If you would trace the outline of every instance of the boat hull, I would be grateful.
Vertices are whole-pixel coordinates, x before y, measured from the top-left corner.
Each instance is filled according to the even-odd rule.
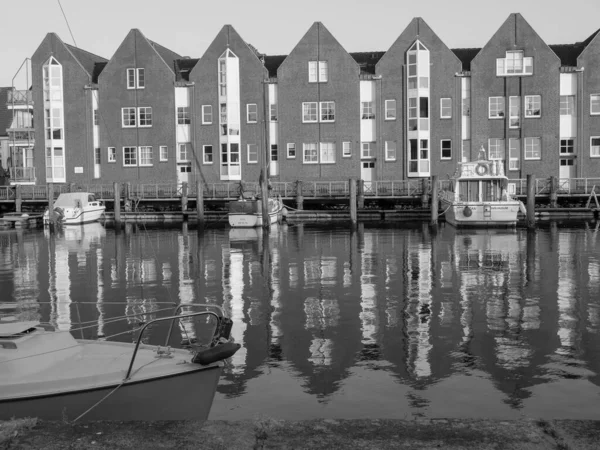
[[[251,214],[239,214],[229,213],[228,217],[230,226],[237,228],[242,228],[263,227],[263,217],[261,213]],[[277,223],[278,217],[278,213],[271,213],[268,215],[269,219],[269,223],[273,224]]]
[[[518,213],[520,209],[520,203],[516,201],[488,202],[466,202],[454,203],[442,198],[442,209],[444,212],[446,221],[456,227],[511,227],[516,226]]]
[[[208,418],[222,368],[222,362],[217,365],[203,366],[190,364],[193,368],[187,371],[143,380],[133,380],[122,385],[111,384],[90,389],[52,393],[33,397],[5,399],[0,400],[0,420],[8,420],[12,418],[34,417],[44,420],[73,420],[91,408],[80,421],[112,420],[123,421],[191,420],[204,421]]]
[[[105,212],[105,207],[89,210],[85,210],[82,212],[71,217],[64,217],[61,222],[64,225],[80,225],[95,222],[99,220]],[[49,225],[49,216],[47,212],[43,216],[44,225]]]

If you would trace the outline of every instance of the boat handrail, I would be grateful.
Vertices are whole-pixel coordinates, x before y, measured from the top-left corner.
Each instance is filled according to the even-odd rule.
[[[215,317],[217,321],[217,327],[221,319],[215,312],[211,311],[198,311],[196,312],[159,318],[150,321],[143,325],[138,336],[135,346],[134,350],[124,381],[127,381],[130,377],[135,359],[138,351],[141,340],[145,330],[151,325],[155,324],[155,323],[169,320],[173,321],[177,319],[187,318],[204,315],[211,315]],[[171,336],[167,336],[167,343],[170,337]],[[172,331],[172,328],[169,329]]]
[[[189,307],[187,306],[198,307],[213,308],[217,310],[219,318],[224,316],[222,308],[220,306],[212,304],[202,304],[192,303],[184,304],[186,303],[181,303],[176,306],[172,316],[180,317],[179,313],[183,307]],[[173,319],[171,322],[164,346],[168,346],[168,342],[169,342],[175,320]]]

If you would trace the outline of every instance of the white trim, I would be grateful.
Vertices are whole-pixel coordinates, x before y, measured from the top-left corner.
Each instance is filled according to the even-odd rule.
[[[164,145],[160,146],[159,147],[159,162],[163,162],[168,161],[168,146]],[[165,149],[165,157],[163,157],[163,149]]]
[[[143,128],[148,128],[152,127],[153,121],[152,107],[138,107],[137,114],[138,127]],[[142,109],[147,110],[149,110],[150,115],[149,113],[150,118],[149,120],[150,124],[142,125],[141,122],[141,113]],[[147,115],[147,111],[145,111],[146,113]]]
[[[600,136],[590,136],[590,158],[600,158]],[[592,139],[597,139],[599,140],[598,145],[598,153],[597,155],[593,155],[592,152]]]
[[[440,142],[440,159],[443,160],[451,160],[452,158],[453,147],[452,143],[452,139],[441,139]],[[443,143],[446,142],[450,142],[450,156],[448,157],[444,157],[443,154]]]
[[[528,95],[524,96],[524,108],[523,106],[524,111],[523,114],[525,118],[541,118],[542,114],[542,96],[539,94],[536,94],[532,95]],[[527,112],[527,99],[529,98],[533,98],[535,97],[539,97],[539,113],[534,115],[528,115]]]
[[[210,165],[214,164],[214,146],[211,144],[205,144],[207,145],[203,145],[202,150],[203,148],[202,155],[202,161],[204,165]],[[212,161],[207,161],[206,158],[207,155],[206,150],[207,146],[211,148],[211,154],[210,152],[211,160]]]
[[[135,81],[137,90],[138,89],[145,89],[145,69],[143,68],[136,68],[136,76]],[[143,73],[143,86],[140,86],[140,73]]]
[[[248,103],[246,106],[247,123],[257,123],[258,121],[258,105],[255,103]],[[250,113],[251,115],[250,108],[252,105],[255,109],[254,113],[256,117],[254,120],[252,120],[250,118]]]
[[[442,97],[444,98],[440,98],[440,119],[451,119],[452,117],[452,98],[448,97]],[[444,108],[444,100],[448,100],[450,102],[449,107],[448,106],[450,112],[448,116],[443,114]]]
[[[396,141],[385,141],[385,146],[384,157],[385,161],[396,161],[397,159],[397,146]],[[394,154],[393,158],[388,157],[389,143],[393,143],[394,147],[393,150]]]
[[[506,100],[504,96],[491,96],[489,97],[488,98],[488,118],[492,120],[497,119],[505,119],[506,115]],[[497,112],[500,114],[493,116],[492,117],[491,110],[492,99],[502,99],[503,104],[503,108]]]
[[[590,94],[590,115],[600,115],[600,93],[593,93],[595,94]],[[592,97],[596,97],[597,98],[597,102],[598,108],[597,112],[593,112],[592,109]]]
[[[123,167],[136,167],[138,166],[138,162],[137,157],[138,159],[137,147],[133,146],[123,146],[122,149],[122,163]],[[132,149],[136,159],[134,164],[126,164],[125,161],[125,149]]]
[[[287,143],[286,150],[287,148],[287,154],[286,152],[287,159],[295,159],[297,154],[296,148],[296,144],[294,143]],[[294,151],[294,155],[292,156],[290,156],[290,150],[292,147]]]
[[[335,164],[336,160],[336,147],[335,142],[329,141],[324,141],[326,142],[321,142],[319,143],[318,152],[318,157],[321,164]],[[323,146],[325,145],[329,146],[330,145],[333,147],[331,148],[332,152],[333,160],[324,160],[323,155]]]
[[[116,163],[117,161],[116,151],[116,147],[108,147],[107,150],[107,162],[112,163]],[[113,152],[111,153],[111,148]]]
[[[342,149],[342,157],[344,158],[348,158],[352,157],[352,142],[350,141],[343,141],[342,144],[343,144]],[[346,144],[348,144],[348,152],[346,152]]]
[[[508,113],[508,121],[509,119],[508,125],[510,129],[519,129],[521,126],[521,100],[520,96],[509,96]],[[512,114],[511,108],[513,99],[517,99],[518,114],[514,117]],[[512,126],[512,121],[513,119],[517,119],[518,121],[516,126]]]
[[[319,121],[323,123],[331,123],[335,122],[336,110],[335,105],[335,101],[322,101],[320,102],[319,103]],[[333,104],[333,109],[332,107],[333,113],[333,119],[323,119],[323,107],[325,103],[329,104]]]
[[[138,163],[139,167],[149,167],[153,166],[153,150],[152,146],[139,146],[138,149]],[[142,150],[145,149],[150,149],[150,163],[142,163]]]
[[[303,143],[302,147],[303,155],[303,164],[318,164],[319,152],[319,147],[317,143],[316,142],[312,143],[313,142],[309,143]],[[316,150],[317,159],[315,161],[309,160],[306,159],[306,146],[309,145],[314,145],[314,150]]]
[[[539,137],[526,137],[522,139],[523,141],[523,159],[526,160],[541,160],[542,146],[541,138]],[[527,140],[537,139],[539,143],[539,150],[540,156],[538,157],[527,157]]]
[[[396,120],[397,118],[397,104],[395,99],[386,99],[384,103],[385,116],[384,120],[389,121]],[[388,116],[388,111],[392,111],[392,108],[388,108],[388,102],[393,102],[394,106],[393,108],[393,112],[394,116],[392,117]]]
[[[138,116],[137,112],[135,107],[122,107],[121,110],[121,118],[122,128],[135,128],[137,124]],[[134,119],[135,123],[132,125],[125,125],[125,120],[124,114],[125,110],[133,110],[134,114]],[[128,116],[130,115],[129,113]]]
[[[202,125],[209,125],[213,123],[213,110],[212,105],[202,105],[202,109],[201,120]],[[205,121],[205,115],[210,115],[210,121]],[[209,113],[208,113],[204,110],[206,109],[204,108],[209,109]]]
[[[251,143],[252,144],[247,144],[247,163],[250,164],[254,164],[258,163],[258,148],[257,144]],[[250,148],[252,145],[255,149],[256,160],[251,160],[250,157]]]
[[[136,89],[136,79],[135,68],[127,68],[126,73],[126,85],[128,90],[131,90]],[[130,72],[132,76],[132,84],[130,84]]]
[[[305,123],[317,123],[319,118],[319,106],[318,102],[302,102],[302,112],[301,110],[302,118],[302,122]],[[305,105],[314,105],[315,109],[315,120],[305,120]]]

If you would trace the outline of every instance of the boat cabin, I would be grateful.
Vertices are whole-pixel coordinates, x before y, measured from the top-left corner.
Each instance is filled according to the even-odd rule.
[[[496,202],[509,200],[507,189],[508,187],[508,179],[505,175],[503,165],[498,161],[484,161],[480,160],[478,161],[459,163],[457,170],[454,176],[451,180],[449,191],[454,194],[454,201],[463,202]]]

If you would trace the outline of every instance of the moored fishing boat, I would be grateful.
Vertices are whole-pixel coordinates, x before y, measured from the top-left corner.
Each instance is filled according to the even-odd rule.
[[[457,227],[466,226],[480,227],[515,226],[519,210],[525,214],[525,207],[521,201],[511,196],[508,192],[508,178],[505,174],[503,165],[497,160],[480,159],[476,161],[459,163],[456,171],[450,182],[450,187],[441,193],[441,204],[447,222]]]
[[[254,197],[247,198],[247,196],[241,195],[240,199],[229,202],[228,219],[231,227],[263,227],[262,200]],[[268,219],[270,224],[275,224],[278,220],[279,214],[281,214],[283,209],[283,203],[279,198],[268,198]]]
[[[20,322],[0,321],[0,419],[35,417],[46,420],[155,420],[206,420],[211,408],[224,360],[234,354],[241,346],[230,341],[231,321],[223,316],[220,308],[213,305],[196,305],[214,309],[181,314],[178,306],[174,315],[150,321],[141,327],[136,344],[96,340],[77,340],[67,331],[55,331],[50,327],[34,322]],[[216,327],[211,344],[205,347],[192,346],[188,349],[171,349],[168,345],[174,321],[179,320],[184,329],[191,317],[209,315],[216,319]],[[140,344],[147,326],[164,321],[171,321],[165,347]]]
[[[66,225],[78,225],[98,221],[104,213],[106,208],[100,201],[96,199],[94,194],[85,192],[76,192],[72,193],[61,193],[54,203],[54,212],[57,222]],[[43,217],[44,226],[50,224],[50,212],[46,210]]]

